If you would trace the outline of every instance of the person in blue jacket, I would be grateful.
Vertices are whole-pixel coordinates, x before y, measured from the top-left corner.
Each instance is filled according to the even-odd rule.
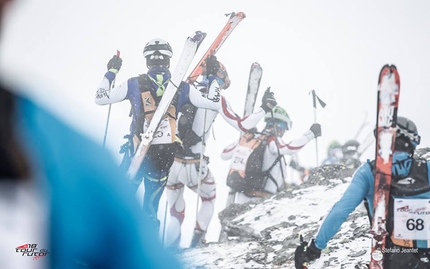
[[[430,256],[429,236],[421,231],[427,231],[430,225],[425,217],[423,222],[417,219],[417,215],[412,212],[415,210],[404,210],[400,215],[401,208],[397,205],[400,201],[402,205],[411,209],[419,207],[430,211],[429,207],[421,206],[430,203],[430,185],[429,180],[430,162],[424,159],[413,158],[414,151],[420,140],[416,125],[409,119],[402,117],[397,117],[397,130],[395,144],[395,150],[393,154],[391,194],[387,225],[388,235],[386,241],[386,247],[391,250],[384,255],[384,268],[399,268],[403,269],[414,268],[430,268],[429,260]],[[337,232],[350,213],[364,200],[367,205],[370,220],[373,214],[374,174],[374,161],[369,161],[359,167],[354,174],[350,185],[344,194],[325,217],[314,239],[309,243],[303,242],[297,248],[295,254],[295,267],[302,269],[303,265],[320,257],[322,249],[326,248],[328,242]],[[404,223],[403,219],[411,219],[415,224],[416,229],[412,229]]]
[[[139,207],[131,189],[127,184],[110,153],[99,145],[72,129],[35,102],[26,97],[15,93],[22,90],[19,86],[5,85],[1,82],[0,90],[0,268],[59,268],[63,269],[84,268],[98,269],[141,268],[179,268],[183,267],[175,257],[165,251],[148,222],[139,215]],[[0,14],[4,15],[8,1],[0,0]]]

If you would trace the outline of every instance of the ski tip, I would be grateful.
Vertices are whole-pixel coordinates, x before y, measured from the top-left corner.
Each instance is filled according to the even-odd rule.
[[[389,75],[389,76],[394,75],[396,80],[396,83],[400,84],[399,73],[398,75],[397,67],[393,64],[385,64],[381,69],[378,80],[378,84],[380,84],[382,81],[383,77]]]
[[[191,38],[194,41],[198,42],[202,42],[205,38],[207,35],[207,33],[200,31],[195,31]]]
[[[242,18],[246,18],[246,14],[243,12],[240,12],[236,13],[236,16],[240,16]]]
[[[230,16],[230,19],[235,18],[233,17],[238,17],[242,19],[246,18],[246,14],[243,12],[233,12],[225,14],[226,16]]]

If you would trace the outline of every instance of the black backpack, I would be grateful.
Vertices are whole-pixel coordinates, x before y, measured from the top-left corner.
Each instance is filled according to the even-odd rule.
[[[253,150],[247,159],[234,159],[233,162],[237,162],[246,163],[245,167],[245,171],[242,171],[231,169],[227,178],[227,184],[233,191],[239,192],[262,191],[266,182],[270,177],[270,172],[275,165],[282,157],[281,154],[275,161],[265,172],[262,168],[265,150],[266,148],[268,135],[264,134],[257,136],[255,135],[259,133],[245,133],[240,140],[239,145],[246,145]]]

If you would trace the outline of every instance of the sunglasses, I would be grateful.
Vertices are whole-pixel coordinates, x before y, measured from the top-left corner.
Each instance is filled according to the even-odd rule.
[[[282,121],[278,121],[276,120],[275,122],[271,121],[267,123],[269,125],[267,126],[273,127],[273,126],[278,130],[289,130],[290,128],[287,123]]]

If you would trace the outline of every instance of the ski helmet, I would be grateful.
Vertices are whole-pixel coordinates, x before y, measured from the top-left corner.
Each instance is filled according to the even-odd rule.
[[[396,126],[397,128],[396,134],[395,149],[400,151],[404,151],[412,153],[415,149],[420,143],[421,138],[418,134],[417,126],[410,120],[404,117],[398,117]]]
[[[359,145],[361,144],[355,140],[348,140],[342,147],[342,151],[344,155],[352,155],[356,153],[357,153]]]
[[[159,38],[156,38],[151,40],[145,45],[143,52],[143,55],[146,59],[148,69],[152,66],[158,65],[170,67],[170,59],[173,55],[173,51],[169,43],[163,39]]]
[[[415,149],[420,143],[421,138],[418,134],[417,126],[412,121],[407,118],[398,116],[396,126],[397,127],[396,136],[395,146],[395,150],[399,151],[403,151],[413,153]],[[375,125],[374,134],[376,138],[377,133],[377,129]]]
[[[275,106],[272,110],[273,114],[273,119],[272,117],[272,113],[270,112],[266,113],[264,119],[267,124],[273,124],[273,122],[280,123],[278,122],[284,123],[283,126],[278,126],[285,130],[288,130],[292,128],[292,122],[286,110],[279,106]]]
[[[332,155],[333,150],[337,149],[341,149],[342,147],[341,145],[337,140],[333,140],[329,145],[327,149],[327,154],[328,156]]]
[[[221,83],[219,80],[220,88],[222,89],[226,89],[230,86],[231,82],[229,78],[228,73],[225,67],[222,63],[219,62],[219,64],[220,66],[216,75],[221,81]]]

